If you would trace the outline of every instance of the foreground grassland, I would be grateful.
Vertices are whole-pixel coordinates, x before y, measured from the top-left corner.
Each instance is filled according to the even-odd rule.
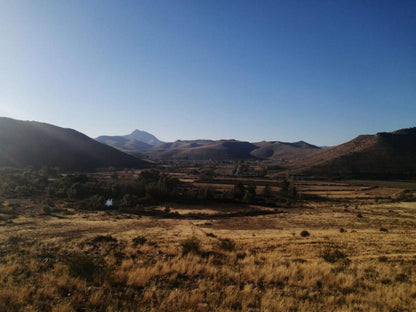
[[[215,205],[172,205],[169,209],[181,214],[202,210],[208,219],[169,218],[132,215],[115,212],[81,212],[62,203],[49,215],[43,214],[38,202],[30,200],[2,199],[0,229],[0,311],[416,311],[416,202],[393,200],[401,191],[389,186],[376,187],[361,185],[355,181],[353,185],[309,182],[298,186],[299,190],[323,196],[329,200],[303,202],[301,207],[291,208],[279,207],[277,214],[226,218],[212,218],[220,209]],[[221,206],[220,211],[238,209],[235,204]]]

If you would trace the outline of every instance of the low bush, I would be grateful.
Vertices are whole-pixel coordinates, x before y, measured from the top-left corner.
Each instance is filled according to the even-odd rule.
[[[138,236],[132,239],[133,243],[133,245],[135,245],[136,246],[145,244],[147,240],[144,236]]]
[[[97,236],[93,238],[92,243],[108,242],[117,243],[117,239],[113,237],[110,235],[97,235]]]
[[[400,274],[398,274],[395,279],[398,282],[407,282],[409,279],[407,275],[402,273]]]
[[[47,205],[45,205],[42,207],[42,211],[44,215],[50,215],[52,211],[51,212],[51,208]]]
[[[74,254],[69,257],[67,261],[69,272],[71,276],[80,278],[85,280],[88,282],[95,282],[99,283],[105,280],[107,270],[103,259],[96,258],[85,254]]]
[[[304,230],[299,234],[303,237],[307,237],[311,235],[310,234],[308,231]]]
[[[181,244],[182,250],[182,254],[185,255],[189,253],[193,253],[198,254],[200,251],[200,244],[199,240],[195,237],[190,237],[182,242]]]
[[[385,256],[379,256],[378,259],[379,262],[387,262],[388,260],[389,259]]]
[[[12,245],[16,245],[23,241],[23,240],[21,236],[13,235],[11,236],[9,236],[8,241],[7,239],[8,244]]]
[[[222,238],[224,239],[220,239],[219,246],[222,250],[231,251],[233,251],[235,248],[235,242],[232,240],[228,238]]]
[[[332,263],[334,263],[342,259],[345,259],[347,255],[338,249],[326,248],[328,249],[326,249],[322,251],[320,256],[327,262]]]

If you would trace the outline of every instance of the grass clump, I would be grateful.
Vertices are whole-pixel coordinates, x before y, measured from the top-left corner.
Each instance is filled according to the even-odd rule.
[[[233,251],[235,248],[235,243],[232,239],[226,238],[222,238],[224,239],[220,239],[219,243],[219,247],[223,250],[228,251]]]
[[[342,259],[344,259],[346,258],[346,254],[336,248],[335,249],[329,248],[326,249],[322,251],[320,256],[327,262],[332,263],[334,263]]]
[[[407,282],[409,279],[407,275],[402,273],[400,274],[398,274],[395,279],[395,281],[400,282]]]
[[[21,242],[23,242],[23,238],[19,235],[11,235],[13,236],[9,236],[7,241],[9,245],[17,245]]]
[[[195,237],[191,237],[181,242],[182,252],[183,256],[184,255],[191,253],[197,254],[200,253],[200,244],[199,240]]]
[[[389,259],[385,256],[379,256],[378,259],[379,262],[387,262],[388,260]]]
[[[134,246],[139,246],[144,245],[147,241],[147,239],[143,236],[138,236],[132,239],[132,241]]]
[[[104,261],[89,255],[80,253],[71,255],[68,259],[68,264],[69,272],[71,276],[80,278],[85,280],[88,282],[95,282],[93,281],[99,282],[104,280],[106,271]]]
[[[46,215],[50,215],[52,211],[50,207],[47,205],[43,205],[42,210],[43,214]]]
[[[117,243],[117,239],[110,235],[98,235],[93,238],[92,243],[99,243],[104,242]]]

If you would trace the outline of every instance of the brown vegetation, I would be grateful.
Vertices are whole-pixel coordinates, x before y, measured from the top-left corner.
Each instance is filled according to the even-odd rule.
[[[276,209],[240,203],[219,204],[177,203],[151,206],[161,214],[154,216],[146,215],[147,206],[143,206],[143,213],[130,214],[115,210],[81,210],[84,201],[77,199],[78,193],[72,194],[73,198],[58,197],[45,201],[40,182],[34,175],[35,182],[26,186],[39,195],[24,196],[9,187],[9,193],[0,196],[0,311],[290,311],[411,311],[416,309],[416,246],[416,202],[402,200],[402,190],[384,185],[376,188],[336,182],[314,181],[299,181],[296,186],[302,197],[289,206],[278,201],[281,213],[249,216],[234,213],[252,209]],[[110,173],[105,179],[113,183],[125,177],[119,171],[117,180]],[[198,218],[172,217],[203,211]],[[44,209],[45,203],[54,208],[46,215]],[[268,181],[267,185],[284,185],[278,181]],[[249,183],[257,183],[255,178],[243,185],[246,192]],[[279,186],[271,196],[280,196]],[[227,218],[214,216],[228,214]],[[67,178],[72,183],[81,183]]]

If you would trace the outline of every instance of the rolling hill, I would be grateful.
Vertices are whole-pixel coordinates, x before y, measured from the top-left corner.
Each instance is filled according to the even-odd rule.
[[[294,143],[274,142],[266,142],[266,141],[255,143],[233,140],[220,140],[216,141],[210,140],[195,140],[183,141],[179,140],[172,143],[165,143],[147,150],[146,153],[150,157],[158,159],[176,159],[199,160],[227,160],[256,159],[263,160],[267,159],[291,161],[300,157],[311,154],[320,150],[320,148],[302,141]]]
[[[383,132],[372,135],[361,135],[354,139],[346,143],[322,150],[312,155],[306,157],[290,165],[289,168],[295,172],[305,175],[342,177],[371,178],[412,178],[416,177],[416,127],[387,133]]]
[[[254,143],[258,148],[252,151],[251,154],[257,158],[262,159],[284,160],[291,161],[313,154],[321,150],[320,148],[314,145],[301,141],[293,143],[281,142],[277,141],[273,142],[262,141],[264,142]]]
[[[206,140],[193,140],[189,141],[178,141],[171,143],[166,143],[153,148],[147,151],[147,153],[150,157],[158,159],[205,160],[227,160],[250,159],[255,158],[249,153],[257,147],[253,144],[248,142],[244,142],[233,140],[220,140],[216,141]]]
[[[102,167],[109,167],[124,168],[128,167],[139,168],[148,167],[149,163],[135,157],[126,154],[104,144],[98,142],[77,131],[70,129],[66,129],[49,124],[32,121],[23,121],[0,117],[0,166],[23,167],[30,166],[36,168],[44,166],[54,166],[66,171],[82,171],[91,170]]]

